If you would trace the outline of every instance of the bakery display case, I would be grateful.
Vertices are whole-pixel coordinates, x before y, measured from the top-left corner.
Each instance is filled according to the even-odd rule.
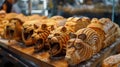
[[[48,4],[47,0],[20,0],[19,2],[18,0],[18,5],[23,9],[20,9],[24,12],[23,13],[28,15],[33,14],[38,14],[47,16],[48,14],[47,4],[48,6],[47,2]]]
[[[0,11],[0,60],[2,60],[2,65],[3,67],[8,64],[9,64],[13,67],[110,67],[115,66],[115,67],[119,66],[120,40],[120,35],[119,18],[120,13],[119,8],[119,4],[120,6],[119,0],[58,0],[18,0],[18,4],[22,11],[23,12],[19,14],[15,13],[5,13],[4,11]],[[113,55],[112,57],[111,59],[111,55]]]

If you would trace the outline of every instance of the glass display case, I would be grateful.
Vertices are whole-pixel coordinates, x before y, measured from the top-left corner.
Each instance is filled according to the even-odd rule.
[[[60,15],[67,18],[67,17],[74,16],[79,16],[77,17],[83,16],[87,16],[91,18],[95,17],[99,18],[103,17],[107,17],[111,19],[114,19],[115,22],[119,24],[118,22],[120,22],[119,17],[120,19],[120,0],[18,0],[18,4],[21,9],[23,14],[27,15],[32,14],[38,14],[48,16]],[[0,0],[0,4],[1,6],[4,0]]]
[[[47,0],[19,0],[19,3],[18,1],[20,8],[21,6],[21,11],[22,9],[23,13],[28,15],[29,14],[39,14],[47,16],[48,15],[47,4]]]
[[[63,0],[59,1],[56,1],[56,4],[54,1],[53,4],[54,7],[53,11],[56,10],[57,10],[55,14],[64,16],[65,17],[76,16],[80,17],[81,16],[87,16],[91,18],[95,17],[100,18],[105,17],[109,18],[113,20],[117,23],[120,22],[120,20],[117,18],[120,18],[119,15],[120,17],[120,0]]]

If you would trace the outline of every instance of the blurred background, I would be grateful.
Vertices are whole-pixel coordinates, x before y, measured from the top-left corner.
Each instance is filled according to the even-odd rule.
[[[113,20],[120,25],[120,0],[18,0],[18,2],[17,3],[21,10],[23,14],[27,15],[34,14],[38,14],[48,16],[50,17],[56,15],[60,15],[67,18],[68,17],[75,16],[79,17],[83,16],[87,16],[91,18],[95,17],[99,18],[103,17],[107,17]],[[0,6],[3,4],[1,3],[5,0],[0,0]]]

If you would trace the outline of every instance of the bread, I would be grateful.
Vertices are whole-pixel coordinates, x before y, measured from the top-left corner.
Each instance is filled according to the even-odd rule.
[[[0,34],[3,39],[4,35],[3,37],[4,31],[4,29],[7,24],[8,24],[10,18],[15,17],[17,14],[14,13],[6,14],[5,11],[1,10],[3,11],[0,11]],[[12,17],[12,15],[13,15],[13,16]]]
[[[18,18],[13,18],[9,19],[7,24],[6,25],[4,30],[3,37],[6,39],[14,39],[18,41],[21,41],[21,36],[22,26],[23,22]]]
[[[100,37],[101,41],[104,41],[105,39],[105,33],[103,27],[103,26],[99,21],[99,19],[95,18],[94,17],[91,21],[91,24],[88,25],[87,28],[90,28],[96,31]],[[104,47],[104,44],[101,46]]]
[[[102,67],[117,67],[117,65],[119,65],[120,61],[120,54],[116,54],[118,55],[114,55],[107,58],[103,61]],[[119,66],[118,66],[118,67],[119,67]]]
[[[55,29],[60,26],[64,26],[66,21],[66,19],[64,17],[60,16],[54,16],[50,18],[48,18],[45,22],[48,24],[46,25],[50,27],[49,28],[51,31]]]
[[[110,20],[111,19],[106,18],[96,19],[98,18],[93,18],[91,22],[92,23],[87,26],[89,28],[95,29],[93,30],[97,31],[98,35],[99,34],[101,38],[100,38],[103,42],[103,48],[107,47],[108,46],[113,43],[116,39],[118,37],[115,37],[120,35],[116,33],[118,33],[118,28],[119,30],[118,26],[115,26],[117,25]],[[112,34],[114,33],[117,35]]]
[[[40,22],[40,20],[34,20],[28,21],[30,20],[26,21],[23,25],[22,35],[22,39],[26,46],[34,45],[33,44],[33,42],[31,37],[33,33],[36,28],[34,25],[36,25],[38,27],[44,22]]]
[[[43,19],[47,19],[47,17],[45,16],[41,16],[36,14],[32,14],[34,15],[28,16],[28,20],[34,20]]]
[[[86,17],[81,18],[75,17],[72,17],[68,18],[66,23],[65,26],[72,28],[75,32],[80,29],[87,27],[88,24],[90,24],[90,19]]]
[[[66,53],[65,59],[67,60],[68,64],[73,65],[75,65],[83,61],[90,59],[91,57],[94,53],[94,51],[92,47],[86,43],[84,42],[80,39],[76,38],[76,40],[74,37],[72,40],[71,38],[68,42]]]
[[[101,45],[102,42],[100,38],[100,35],[94,30],[90,28],[85,28],[78,30],[75,34],[77,35],[79,39],[83,40],[83,42],[84,42],[91,46],[93,49],[95,53],[99,52],[102,47],[102,43]]]
[[[49,34],[50,34],[50,30],[48,28],[46,24],[43,24],[35,30],[34,31],[31,37],[32,37],[33,40],[35,45],[34,48],[34,52],[38,52],[41,51],[46,48],[47,46],[48,47],[49,50],[49,44],[48,46],[45,45],[46,40]]]
[[[48,37],[48,41],[50,45],[50,52],[49,50],[50,57],[60,57],[65,55],[66,49],[66,45],[68,40],[70,39],[69,34],[69,33],[73,31],[71,29],[64,26],[61,26],[56,29],[52,31],[51,32],[51,33]]]
[[[120,29],[119,26],[112,22],[110,19],[106,18],[96,19],[98,18],[93,18],[91,22],[87,27],[88,28],[79,29],[78,31],[71,35],[71,39],[68,42],[66,53],[66,56],[65,56],[69,64],[77,64],[88,59],[101,50],[101,49],[106,47],[110,45],[118,38],[120,34],[119,33]],[[82,44],[83,46],[84,44],[85,48],[81,47]],[[71,20],[74,18],[70,18],[67,20]],[[89,48],[89,49],[86,48],[90,47]],[[117,59],[119,59],[118,57]]]

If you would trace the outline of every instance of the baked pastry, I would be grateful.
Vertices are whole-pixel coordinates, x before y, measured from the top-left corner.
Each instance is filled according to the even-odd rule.
[[[47,19],[47,17],[45,16],[41,16],[36,14],[32,14],[34,15],[28,16],[28,20],[34,20],[43,19]]]
[[[16,18],[13,18],[9,19],[9,21],[5,27],[3,37],[6,39],[14,39],[18,41],[21,41],[21,37],[22,25],[23,23],[20,19]]]
[[[48,28],[46,24],[43,24],[38,27],[35,25],[33,26],[37,27],[34,31],[32,37],[31,35],[33,42],[34,40],[34,46],[35,44],[34,48],[34,52],[38,52],[46,48],[49,49],[49,45],[45,45],[46,40],[49,34],[50,34],[50,30]]]
[[[1,11],[0,18],[0,30],[1,28],[0,33],[1,31],[0,35],[3,37],[4,30],[5,26],[10,22],[8,21],[12,18],[14,18],[18,15],[15,13],[10,13],[8,14],[3,11]]]
[[[0,13],[0,36],[1,36],[4,30],[5,25],[6,23],[3,24],[4,19],[5,21],[6,12],[3,10],[1,10]]]
[[[90,19],[86,17],[81,18],[75,17],[72,17],[68,18],[66,23],[65,26],[70,27],[76,32],[77,30],[87,27],[88,24],[90,24]]]
[[[55,22],[59,25],[57,26],[64,26],[66,21],[66,18],[65,18],[61,16],[54,16],[49,19],[51,19],[55,21],[57,21]]]
[[[72,29],[69,28],[64,26],[61,26],[56,29],[52,31],[51,32],[51,33],[48,37],[48,41],[50,45],[50,50],[49,51],[50,57],[60,57],[65,56],[66,52],[66,46],[67,42],[70,38],[69,37],[69,33],[72,32],[73,32]]]
[[[113,55],[107,58],[103,61],[102,67],[119,67],[120,61],[120,54],[116,54],[118,55]]]
[[[48,27],[49,25],[49,30],[51,30],[51,31],[55,29],[60,26],[64,26],[66,21],[66,19],[64,17],[60,16],[54,16],[50,18],[49,18],[46,20],[45,21],[47,25]]]
[[[100,23],[99,19],[95,18],[94,17],[91,21],[91,23],[86,27],[89,28],[90,28],[94,30],[99,34],[101,41],[104,41],[105,39],[105,33],[103,27],[104,25]],[[104,47],[104,44],[101,46]]]
[[[26,21],[23,25],[22,34],[22,39],[26,46],[29,46],[34,44],[31,37],[34,32],[34,30],[37,28],[33,25],[37,25],[38,27],[44,22],[40,22],[40,20],[31,20],[29,21],[30,20]]]
[[[69,64],[77,64],[88,59],[93,55],[98,52],[103,48],[105,48],[105,47],[110,45],[112,43],[118,38],[120,34],[119,33],[120,29],[119,26],[112,22],[110,19],[106,18],[96,19],[98,18],[93,18],[91,22],[87,27],[88,28],[79,29],[76,33],[71,35],[71,38],[68,42],[68,43],[66,51],[66,56],[65,56]],[[84,44],[85,48],[81,47],[82,44],[83,46]],[[73,18],[69,18],[70,21]],[[78,48],[80,47],[80,49],[76,49]],[[88,48],[90,49],[87,49]],[[87,56],[89,57],[86,57]]]
[[[94,52],[93,48],[82,40],[76,37],[79,37],[75,34],[70,34],[73,36],[75,37],[73,37],[69,40],[67,45],[65,58],[70,65],[75,65],[83,61],[90,59],[94,53]],[[83,38],[82,39],[86,38],[87,37],[83,35],[85,34],[81,34],[81,35]]]
[[[83,42],[87,43],[89,45],[93,48],[94,52],[95,53],[99,52],[102,47],[102,43],[101,45],[102,42],[98,33],[94,30],[90,28],[84,28],[79,30],[74,34],[76,34],[78,38],[83,40]]]
[[[97,30],[97,32],[100,36],[101,38],[100,39],[104,41],[103,43],[103,47],[104,49],[107,45],[108,46],[116,40],[116,38],[119,38],[115,36],[119,36],[118,32],[119,34],[118,30],[119,32],[119,27],[109,19],[107,18],[100,18],[102,19],[93,18],[91,22],[91,24],[90,24],[86,27],[94,29],[96,32]]]

